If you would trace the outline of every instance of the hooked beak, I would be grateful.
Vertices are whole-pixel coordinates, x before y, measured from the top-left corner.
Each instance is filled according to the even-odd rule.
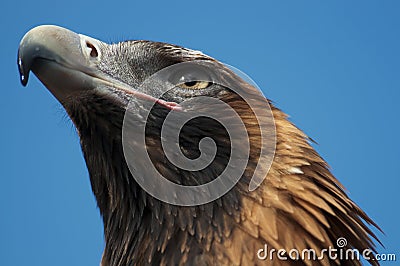
[[[67,99],[83,92],[92,90],[100,87],[99,84],[130,94],[137,98],[151,101],[164,106],[172,110],[180,110],[179,104],[172,102],[166,102],[136,90],[124,83],[112,78],[100,71],[97,67],[102,57],[102,50],[107,48],[108,44],[87,36],[73,32],[67,29],[58,26],[48,25],[42,25],[32,29],[22,38],[18,51],[18,63],[21,82],[23,86],[27,85],[29,77],[29,72],[32,71],[56,98],[62,103]]]
[[[101,46],[107,45],[93,38],[78,34],[64,28],[56,26],[44,25],[32,29],[24,36],[20,44],[18,52],[18,61],[21,83],[26,87],[29,77],[29,72],[32,71],[59,101],[84,90],[89,90],[96,87],[95,81],[95,77],[100,75],[99,71],[95,67],[101,57]]]

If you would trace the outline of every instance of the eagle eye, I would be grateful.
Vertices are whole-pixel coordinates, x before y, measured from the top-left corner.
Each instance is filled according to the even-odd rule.
[[[210,86],[211,84],[211,82],[207,81],[187,81],[189,82],[185,82],[178,84],[179,87],[185,89],[204,89]]]
[[[183,89],[191,89],[195,90],[204,89],[208,87],[213,84],[212,79],[212,74],[210,70],[206,68],[197,65],[193,65],[184,69],[178,69],[172,76],[171,82],[177,86]]]

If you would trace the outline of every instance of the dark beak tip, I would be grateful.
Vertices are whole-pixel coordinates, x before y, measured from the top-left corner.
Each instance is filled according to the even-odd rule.
[[[18,58],[17,60],[18,68],[20,76],[20,80],[21,84],[25,87],[27,85],[29,76],[29,71],[25,71],[23,64],[23,62],[18,52]]]
[[[23,86],[26,87],[28,82],[28,76],[26,76],[22,74],[20,74],[20,81]]]
[[[27,77],[25,80],[22,76],[20,80],[21,82],[21,83],[25,88],[27,85],[28,81]]]

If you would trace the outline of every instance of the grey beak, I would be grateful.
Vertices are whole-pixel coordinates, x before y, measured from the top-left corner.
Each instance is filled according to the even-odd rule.
[[[54,96],[62,103],[71,97],[93,89],[98,89],[102,86],[110,87],[124,91],[132,96],[157,103],[171,109],[179,109],[179,106],[174,102],[166,102],[136,90],[132,88],[128,85],[107,75],[99,70],[98,65],[102,57],[102,50],[106,49],[107,44],[87,36],[75,33],[67,29],[61,27],[49,25],[43,25],[32,29],[25,35],[21,41],[18,52],[18,64],[20,75],[20,79],[23,86],[27,86],[30,71],[32,71]]]
[[[21,83],[26,87],[29,77],[29,72],[33,71],[36,75],[59,100],[75,91],[89,88],[91,81],[90,76],[94,76],[96,72],[96,65],[99,61],[101,56],[101,46],[105,44],[97,40],[71,31],[61,27],[48,25],[44,25],[33,28],[25,35],[21,41],[18,51],[18,62]]]

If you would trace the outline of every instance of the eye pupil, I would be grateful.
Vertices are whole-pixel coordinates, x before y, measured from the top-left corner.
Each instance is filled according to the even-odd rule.
[[[183,83],[188,87],[192,87],[196,85],[198,82],[196,81],[191,81]]]

